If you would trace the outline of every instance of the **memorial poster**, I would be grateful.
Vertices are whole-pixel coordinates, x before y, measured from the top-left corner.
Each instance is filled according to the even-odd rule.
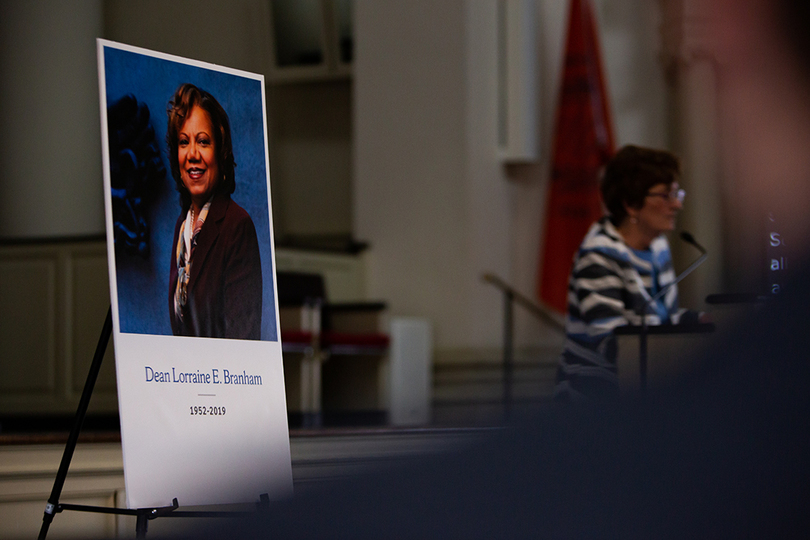
[[[275,273],[264,80],[263,76],[101,40],[97,41],[107,238],[120,420],[128,508],[169,506],[176,497],[181,506],[257,501],[263,493],[276,500],[291,495],[292,481]]]

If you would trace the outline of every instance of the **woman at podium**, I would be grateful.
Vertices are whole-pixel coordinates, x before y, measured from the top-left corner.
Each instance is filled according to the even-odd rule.
[[[178,88],[169,104],[167,138],[171,169],[180,196],[181,212],[174,229],[168,297],[171,325],[174,335],[222,338],[261,339],[262,286],[261,264],[256,230],[248,213],[230,198],[235,189],[235,167],[229,119],[226,112],[213,96],[191,84],[183,84]]]
[[[626,145],[607,163],[601,185],[601,193],[607,214],[591,226],[575,256],[569,281],[565,347],[561,357],[556,381],[555,398],[562,400],[582,398],[609,398],[618,396],[618,383],[614,329],[620,326],[641,323],[641,312],[646,310],[647,323],[651,325],[697,322],[698,313],[678,308],[678,289],[673,284],[659,300],[650,302],[656,294],[676,280],[669,245],[664,233],[674,230],[677,213],[682,209],[685,191],[679,187],[680,167],[677,157],[669,152]]]

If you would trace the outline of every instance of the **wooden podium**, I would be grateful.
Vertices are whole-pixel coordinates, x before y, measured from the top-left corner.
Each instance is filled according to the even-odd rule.
[[[694,324],[651,326],[647,328],[647,385],[652,387],[663,378],[677,374],[694,361],[696,355],[712,335],[716,326],[711,323],[698,323]],[[620,387],[623,391],[640,389],[640,372],[639,345],[641,326],[631,326],[618,327],[614,331],[617,342],[617,367]]]

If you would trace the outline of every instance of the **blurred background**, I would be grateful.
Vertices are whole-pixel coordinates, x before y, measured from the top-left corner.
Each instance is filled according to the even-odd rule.
[[[63,430],[75,408],[109,301],[99,118],[96,37],[265,75],[274,239],[278,272],[321,276],[320,302],[338,304],[314,330],[333,331],[334,347],[312,346],[312,304],[305,293],[282,314],[281,329],[303,331],[284,351],[293,446],[321,439],[302,436],[297,428],[382,427],[444,429],[498,424],[504,413],[505,290],[481,278],[491,273],[513,293],[535,299],[540,268],[555,121],[564,57],[569,4],[558,0],[446,1],[297,0],[163,1],[83,0],[65,2],[3,0],[0,4],[0,252],[0,434],[10,438]],[[681,0],[592,1],[616,145],[633,144],[671,150],[682,158],[687,199],[678,227],[691,232],[713,255],[681,288],[681,304],[702,310],[707,293],[751,291],[764,284],[765,219],[742,219],[737,209],[735,177],[721,175],[720,159],[733,165],[733,127],[718,125],[718,61],[710,47],[700,3]],[[550,397],[563,334],[555,325],[519,306],[514,309],[510,401],[516,406],[541,404]],[[92,404],[88,430],[117,430],[113,351],[110,346]],[[372,350],[340,349],[337,334],[376,336]],[[693,249],[672,241],[677,270],[696,258]],[[375,317],[341,326],[339,314],[352,309]]]

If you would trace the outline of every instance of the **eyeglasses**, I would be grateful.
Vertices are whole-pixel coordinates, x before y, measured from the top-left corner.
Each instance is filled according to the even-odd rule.
[[[662,193],[648,192],[645,196],[653,196],[660,197],[670,202],[676,201],[679,203],[683,203],[686,193],[684,189],[675,187],[668,193]]]

